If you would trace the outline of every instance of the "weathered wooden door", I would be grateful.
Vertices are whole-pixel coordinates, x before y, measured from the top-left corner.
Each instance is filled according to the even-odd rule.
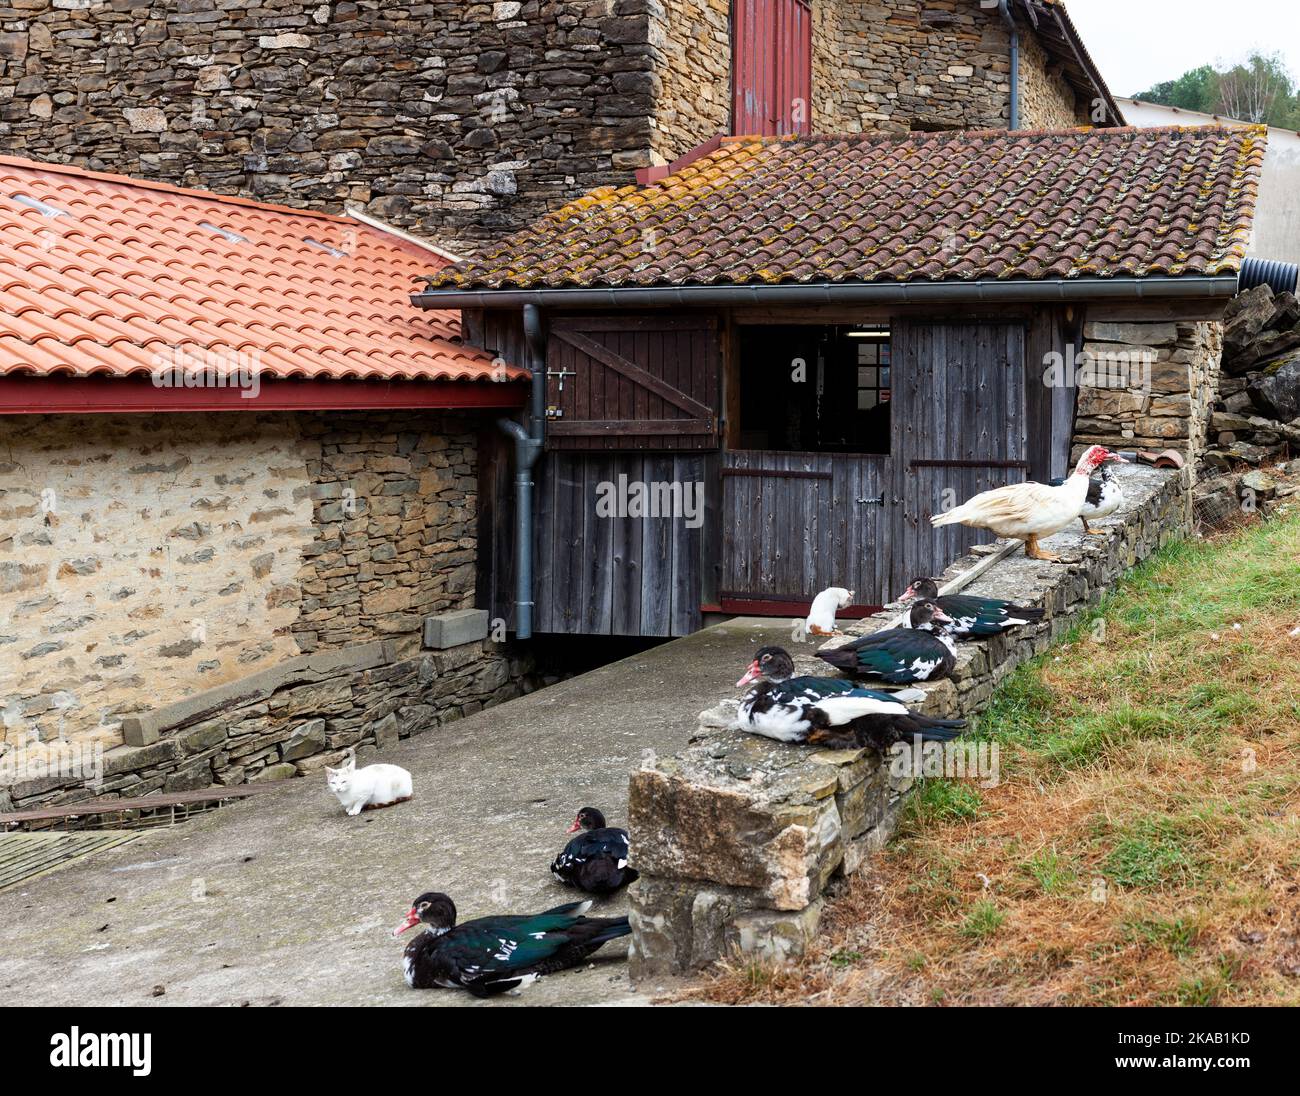
[[[890,458],[855,454],[827,454],[760,451],[736,451],[723,453],[723,571],[720,584],[722,606],[726,611],[780,612],[782,604],[791,604],[791,615],[801,615],[816,593],[832,585],[855,590],[854,605],[880,605],[881,581],[890,571],[882,530],[892,486]]]
[[[708,450],[718,446],[718,416],[719,356],[716,319],[712,315],[584,316],[556,317],[549,327],[546,445],[548,449],[617,450]]]
[[[961,504],[978,492],[1026,479],[1029,466],[1026,412],[1025,327],[1018,323],[932,323],[909,321],[894,325],[894,472],[898,501],[890,523],[892,586],[895,597],[918,574],[935,574],[976,544],[995,540],[992,534],[957,525],[934,529],[929,522],[931,515]]]

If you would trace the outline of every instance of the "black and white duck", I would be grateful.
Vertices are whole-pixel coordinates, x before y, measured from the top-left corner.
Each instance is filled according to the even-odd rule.
[[[421,923],[425,929],[405,947],[403,965],[405,980],[411,988],[462,988],[479,997],[489,997],[528,985],[543,975],[579,965],[606,942],[631,933],[627,917],[586,918],[592,900],[567,904],[533,915],[503,915],[478,918],[458,925],[456,906],[447,894],[429,892],[419,895],[403,922],[394,929],[394,937]]]
[[[626,829],[607,827],[604,814],[595,807],[581,807],[568,833],[577,833],[551,864],[551,873],[562,883],[590,893],[608,895],[638,878],[638,873],[628,866],[629,840]]]
[[[945,631],[954,621],[933,601],[917,600],[907,613],[909,627],[897,627],[879,631],[836,648],[816,651],[816,656],[843,671],[861,677],[877,677],[887,684],[904,685],[941,679],[950,675],[955,665],[955,646]]]
[[[840,748],[872,747],[883,752],[898,741],[912,741],[917,734],[925,741],[943,741],[955,738],[967,724],[958,720],[939,720],[913,712],[894,694],[863,688],[843,679],[794,675],[794,663],[787,651],[779,647],[761,647],[737,687],[753,685],[739,703],[738,718],[741,726],[749,732],[785,742]]]
[[[1103,536],[1104,532],[1092,529],[1089,524],[1090,520],[1097,521],[1115,513],[1125,500],[1123,490],[1108,464],[1102,464],[1090,477],[1085,501],[1078,515],[1086,535]],[[1053,486],[1065,484],[1064,478],[1050,481]],[[1127,462],[1128,458],[1121,455],[1119,460]]]
[[[1009,629],[1042,620],[1045,609],[1019,606],[1004,600],[960,594],[939,595],[937,581],[932,578],[914,578],[903,596],[904,600],[918,598],[933,602],[954,621],[948,632],[957,638],[984,637],[998,634]]]

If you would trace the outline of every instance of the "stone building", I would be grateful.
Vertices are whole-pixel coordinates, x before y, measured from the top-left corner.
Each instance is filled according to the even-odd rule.
[[[387,744],[519,693],[529,666],[488,638],[487,615],[475,613],[479,434],[521,401],[520,370],[460,343],[458,313],[417,313],[406,296],[415,276],[447,261],[424,246],[360,221],[7,158],[0,162],[4,326],[0,348],[0,811],[96,794],[170,792],[312,772],[350,747]],[[48,772],[51,755],[76,750],[79,764]]]
[[[1010,18],[1017,30],[1020,128],[1117,123],[1121,116],[1059,2],[1011,0],[1005,14],[977,0],[598,0],[536,0],[484,3],[447,0],[397,8],[374,0],[118,0],[90,5],[54,0],[23,0],[0,12],[0,146],[16,154],[337,213],[349,204],[461,250],[473,251],[598,184],[632,182],[635,170],[669,163],[718,134],[777,131],[793,111],[799,132],[844,133],[1008,126],[1012,108]],[[806,85],[790,92],[800,104],[765,102],[765,74],[796,57]],[[805,37],[787,41],[773,24],[734,41],[737,19],[775,20],[783,8],[804,22]],[[757,117],[737,118],[734,105],[759,94]]]

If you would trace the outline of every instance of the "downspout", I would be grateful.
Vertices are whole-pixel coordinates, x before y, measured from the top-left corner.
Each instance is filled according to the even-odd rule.
[[[516,560],[516,634],[519,639],[531,639],[533,624],[533,501],[534,485],[532,473],[543,448],[545,416],[546,350],[540,312],[536,304],[528,303],[523,306],[523,323],[528,353],[527,365],[531,374],[530,404],[527,429],[512,419],[499,419],[498,426],[515,442]]]
[[[1020,129],[1020,40],[1018,28],[1009,6],[1009,0],[999,0],[998,9],[1010,31],[1010,82],[1011,86],[1010,97],[1010,119],[1009,130],[1014,131]]]

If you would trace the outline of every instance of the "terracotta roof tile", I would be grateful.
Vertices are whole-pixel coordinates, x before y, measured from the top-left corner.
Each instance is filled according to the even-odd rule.
[[[0,368],[0,374],[125,375],[148,372],[177,354],[257,352],[256,364],[267,376],[371,379],[490,380],[502,376],[489,353],[461,345],[458,312],[417,310],[408,299],[420,276],[448,262],[424,247],[361,221],[86,171],[77,167],[0,157]],[[508,366],[505,376],[522,379],[526,371]],[[337,255],[308,243],[311,238],[339,251]]]
[[[735,138],[651,186],[596,189],[470,260],[427,274],[431,288],[472,289],[1054,278],[1087,276],[1210,275],[1237,272],[1248,242],[1266,137],[1265,127],[1191,127],[1156,129],[1123,128],[1028,132],[995,131],[823,138]]]

